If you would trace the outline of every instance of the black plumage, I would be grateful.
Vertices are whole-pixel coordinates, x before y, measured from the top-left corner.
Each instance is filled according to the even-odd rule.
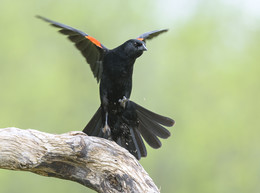
[[[98,82],[100,82],[100,98],[101,104],[97,111],[83,130],[87,134],[113,140],[121,146],[125,148],[138,159],[147,155],[146,148],[142,138],[153,148],[157,148],[161,147],[161,143],[158,137],[166,139],[170,136],[170,132],[162,126],[171,126],[175,123],[173,120],[150,111],[130,100],[129,100],[132,88],[132,76],[135,60],[143,54],[143,51],[147,51],[145,41],[151,39],[168,30],[167,29],[148,32],[141,35],[135,39],[131,39],[114,49],[108,49],[97,40],[94,38],[83,32],[68,26],[48,19],[40,16],[36,16],[55,27],[60,28],[59,32],[68,36],[69,40],[72,41],[85,58]]]

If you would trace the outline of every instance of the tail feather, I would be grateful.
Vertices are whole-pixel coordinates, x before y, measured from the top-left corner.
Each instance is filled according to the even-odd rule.
[[[84,129],[83,132],[90,136],[100,136],[100,130],[102,133],[102,121],[101,108],[100,106],[89,122]]]
[[[150,128],[146,128],[145,125],[144,125],[142,120],[140,119],[139,127],[138,128],[141,134],[145,140],[151,147],[156,149],[160,147],[161,147],[161,143],[159,139],[148,129]]]
[[[146,157],[147,155],[147,151],[144,143],[140,133],[137,129],[134,129],[134,131],[136,138],[137,144],[138,146],[142,157]]]
[[[157,114],[135,103],[136,104],[136,108],[137,112],[141,113],[142,114],[148,118],[150,119],[148,120],[153,120],[158,123],[162,124],[162,125],[170,127],[174,125],[175,121],[170,118]]]
[[[169,137],[170,136],[170,132],[166,129],[153,120],[149,119],[149,117],[147,117],[143,114],[141,112],[137,111],[137,113],[139,118],[142,122],[146,129],[150,130],[153,134],[161,138],[165,139]]]
[[[129,127],[129,130],[130,134],[126,136],[124,135],[118,138],[117,143],[119,145],[128,150],[132,155],[136,157],[136,159],[140,160],[142,158],[140,157],[145,157],[147,154],[145,146],[139,132],[136,129],[136,128]]]
[[[102,127],[96,127],[95,131],[92,136],[98,136],[96,137],[106,138],[105,135],[105,134],[102,129]],[[98,130],[98,128],[99,128],[99,129]]]
[[[160,137],[165,139],[170,136],[170,132],[162,126],[174,126],[174,120],[164,116],[155,113],[137,104],[132,101],[128,101],[124,110],[122,114],[112,116],[117,116],[117,120],[116,124],[110,126],[112,131],[111,136],[109,136],[103,132],[102,127],[103,127],[102,118],[102,109],[100,106],[83,131],[90,136],[95,136],[110,139],[112,138],[116,143],[126,149],[139,160],[142,157],[147,157],[147,151],[143,139],[148,143],[151,147],[156,149],[161,147]]]
[[[134,155],[139,161],[141,157],[141,154],[136,138],[134,131],[134,128],[130,127],[129,128],[130,134],[127,138],[126,136],[126,146],[130,153]]]
[[[126,149],[134,156],[139,160],[142,158],[140,157],[146,157],[147,155],[146,149],[142,139],[139,132],[135,129],[130,128],[130,131],[131,135],[127,137],[123,135],[118,138],[116,142],[117,144]]]
[[[123,136],[123,135],[119,137],[116,142],[117,144],[126,149],[134,156],[139,160],[141,156],[140,155],[140,151],[138,151],[138,147],[136,145],[135,140],[132,139],[132,135],[130,140],[129,141],[129,137]]]

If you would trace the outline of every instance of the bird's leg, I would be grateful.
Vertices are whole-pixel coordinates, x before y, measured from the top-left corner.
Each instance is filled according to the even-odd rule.
[[[102,131],[105,135],[106,136],[107,134],[107,138],[110,139],[111,139],[111,130],[108,124],[108,108],[109,102],[107,96],[107,92],[103,90],[103,93],[100,95],[102,95],[101,100],[102,106],[105,113],[105,124],[103,128],[102,127]]]
[[[111,137],[111,130],[108,124],[108,112],[106,112],[105,117],[105,125],[102,130],[103,132],[103,133],[107,134],[109,140]]]
[[[125,108],[126,102],[128,102],[129,99],[124,96],[123,97],[122,99],[118,99],[120,100],[118,101],[123,108]]]

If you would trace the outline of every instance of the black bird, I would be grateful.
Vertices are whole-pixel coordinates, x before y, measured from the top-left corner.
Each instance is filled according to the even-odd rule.
[[[148,32],[141,35],[135,39],[131,39],[119,46],[113,49],[108,49],[96,39],[83,32],[68,26],[48,19],[40,16],[36,16],[55,27],[60,28],[59,32],[68,36],[69,40],[75,43],[75,45],[85,58],[99,84],[100,81],[100,95],[101,105],[84,129],[83,132],[91,136],[96,136],[112,140],[121,146],[125,148],[139,160],[141,157],[145,157],[147,153],[142,137],[151,147],[156,148],[161,147],[161,143],[158,137],[163,138],[167,138],[170,136],[170,132],[162,126],[173,126],[174,120],[154,113],[129,100],[132,88],[132,76],[135,60],[143,54],[143,51],[147,50],[145,41],[154,38],[160,34],[168,31],[167,29]]]

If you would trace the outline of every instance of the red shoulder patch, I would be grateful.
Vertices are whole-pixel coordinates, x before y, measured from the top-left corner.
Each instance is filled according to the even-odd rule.
[[[84,36],[97,46],[101,48],[102,48],[101,43],[93,37],[89,36]]]
[[[145,39],[143,38],[137,38],[138,40],[143,41]]]

